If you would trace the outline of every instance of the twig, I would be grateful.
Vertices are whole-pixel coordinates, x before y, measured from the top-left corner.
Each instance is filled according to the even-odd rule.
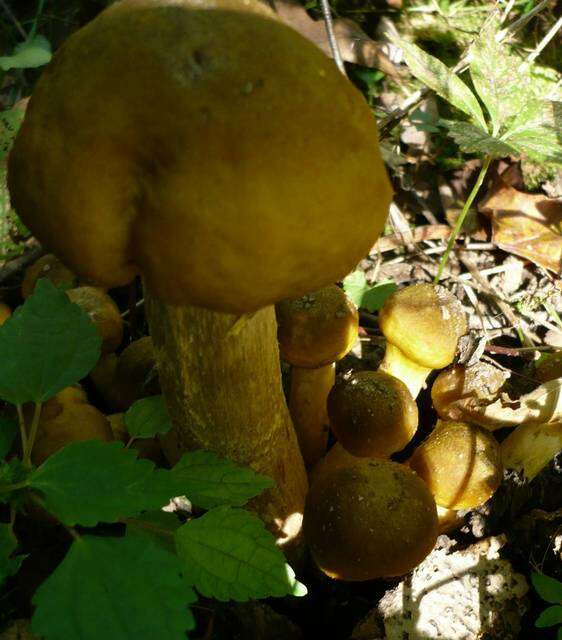
[[[0,285],[7,281],[10,278],[39,258],[43,251],[40,245],[33,246],[27,253],[12,260],[0,268]],[[34,239],[32,242],[36,242]]]
[[[8,17],[14,24],[14,25],[22,37],[26,40],[28,36],[23,28],[20,23],[4,0],[0,0],[0,5]]]
[[[345,67],[343,62],[334,30],[330,6],[329,5],[328,0],[320,0],[320,4],[326,28],[328,40],[332,56],[338,68],[343,75],[346,75]]]
[[[520,71],[525,68],[531,65],[534,61],[562,27],[562,15],[544,37],[534,50],[520,66],[519,69]]]

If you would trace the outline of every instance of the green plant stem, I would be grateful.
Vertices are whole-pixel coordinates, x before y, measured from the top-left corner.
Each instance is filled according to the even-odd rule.
[[[39,0],[39,4],[38,7],[31,30],[28,37],[30,41],[35,35],[37,30],[38,22],[43,10],[45,2],[45,0]]]
[[[458,218],[452,233],[450,237],[445,251],[441,259],[436,277],[433,282],[436,284],[440,281],[449,256],[453,246],[461,230],[468,212],[484,180],[493,157],[488,155],[485,159],[477,178],[476,182],[468,197]]]
[[[9,484],[0,486],[0,493],[8,493],[21,489],[28,487],[28,482],[27,480],[17,483]]]
[[[27,434],[25,426],[25,421],[22,404],[16,405],[17,410],[21,441],[22,451],[24,453],[27,449]]]
[[[42,404],[41,402],[36,402],[35,404],[31,427],[26,449],[24,451],[23,464],[28,467],[31,467],[31,454],[35,441],[37,434]]]

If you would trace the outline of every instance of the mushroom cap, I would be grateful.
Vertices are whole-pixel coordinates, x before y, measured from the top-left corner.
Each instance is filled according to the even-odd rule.
[[[47,277],[55,286],[60,287],[64,285],[72,286],[76,286],[78,282],[77,276],[67,267],[53,254],[45,254],[39,258],[26,269],[21,288],[22,297],[25,299],[33,293],[38,278]]]
[[[432,369],[444,368],[453,361],[457,347],[458,340],[467,330],[466,318],[458,299],[442,286],[430,284],[420,284],[407,287],[396,292],[387,298],[379,314],[379,325],[388,342],[394,345],[406,356],[417,364]]]
[[[480,427],[462,422],[438,421],[434,430],[416,450],[408,462],[409,466],[424,480],[435,497],[436,503],[440,506],[455,510],[475,508],[485,503],[494,493],[502,481],[503,469],[499,444],[491,433]]]
[[[81,307],[89,316],[92,321],[95,325],[102,338],[102,353],[110,353],[116,350],[122,342],[123,336],[123,321],[118,306],[110,296],[102,289],[89,286],[84,286],[71,289],[66,292],[69,299],[74,303]]]
[[[403,449],[415,434],[418,424],[418,410],[416,404],[404,382],[382,371],[362,371],[337,380],[328,397],[328,412],[331,427],[336,437],[347,451],[356,456],[377,457],[385,457]]]
[[[335,285],[330,285],[296,299],[285,300],[277,304],[276,309],[278,328],[278,339],[282,358],[291,365],[302,368],[317,368],[338,361],[348,353],[357,338],[358,333],[359,319],[357,308],[341,288]]]
[[[114,379],[115,390],[118,408],[123,411],[129,408],[136,400],[160,393],[160,383],[157,371],[157,363],[152,338],[148,336],[144,336],[128,345],[119,356],[115,370]]]
[[[126,284],[141,272],[153,294],[168,303],[197,305],[224,312],[242,313],[306,293],[343,277],[368,251],[384,227],[392,192],[379,151],[376,122],[361,94],[316,46],[280,21],[261,2],[245,0],[123,0],[111,6],[65,42],[39,80],[9,158],[8,179],[13,206],[36,237],[88,282],[108,287]]]
[[[343,580],[362,581],[382,577],[398,576],[408,572],[423,560],[434,546],[437,536],[437,515],[435,502],[425,483],[412,471],[403,465],[383,460],[363,459],[354,464],[337,466],[333,472],[318,473],[307,497],[303,523],[305,536],[315,562],[327,576]]]
[[[32,460],[35,465],[39,465],[56,452],[71,442],[93,440],[111,441],[113,437],[109,422],[101,412],[87,402],[87,398],[82,390],[74,387],[69,387],[61,391],[43,405],[38,428],[37,437],[32,452]]]

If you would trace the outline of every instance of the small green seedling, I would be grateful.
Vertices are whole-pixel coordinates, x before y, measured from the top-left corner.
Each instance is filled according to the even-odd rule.
[[[539,628],[549,627],[562,624],[562,582],[539,572],[534,572],[531,576],[532,583],[536,591],[541,598],[552,605],[546,608],[540,615],[535,622],[535,626]],[[559,626],[557,633],[557,640],[562,640],[562,626]]]
[[[396,41],[412,74],[462,114],[458,119],[440,120],[438,124],[446,130],[463,152],[483,156],[483,162],[480,172],[460,214],[441,261],[435,283],[440,280],[450,252],[470,207],[483,183],[492,159],[508,156],[526,156],[535,161],[562,164],[562,142],[559,135],[562,125],[562,98],[559,82],[544,83],[534,72],[534,58],[525,61],[510,52],[508,45],[499,42],[501,23],[495,12],[485,21],[479,36],[471,46],[467,56],[470,79],[475,92],[451,69],[416,45],[396,37]]]

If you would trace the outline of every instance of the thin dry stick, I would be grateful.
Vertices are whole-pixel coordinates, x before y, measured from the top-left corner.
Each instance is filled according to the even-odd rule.
[[[8,17],[13,23],[16,28],[22,37],[26,40],[27,38],[27,34],[9,7],[4,0],[0,0],[0,5]]]
[[[531,65],[534,61],[562,27],[562,16],[561,16],[537,46],[534,51],[530,54],[526,60],[520,65],[519,70],[521,70]]]
[[[333,58],[338,68],[343,75],[346,75],[345,67],[343,62],[334,30],[330,6],[329,5],[328,0],[320,0],[321,9],[326,28],[329,44]]]

